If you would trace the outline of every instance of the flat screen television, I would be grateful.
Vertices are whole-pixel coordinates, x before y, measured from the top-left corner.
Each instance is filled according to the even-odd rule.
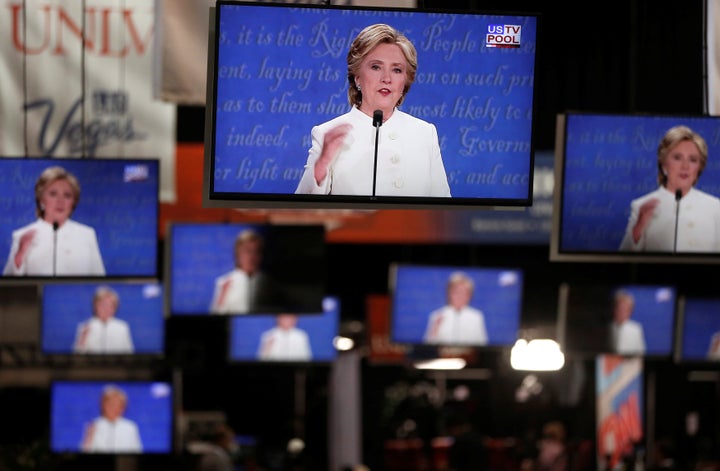
[[[523,296],[523,271],[517,268],[470,267],[397,264],[390,268],[390,280],[392,303],[390,340],[398,344],[505,348],[513,345],[517,339],[521,317]]]
[[[232,317],[229,321],[229,360],[233,362],[256,363],[282,363],[315,364],[332,362],[338,354],[333,342],[339,333],[340,303],[337,297],[326,297],[323,301],[323,310],[314,314],[305,314],[285,313],[274,315],[245,315]]]
[[[720,217],[717,202],[706,202],[698,197],[698,190],[717,196],[720,192],[720,116],[708,116],[632,114],[603,114],[583,112],[569,112],[558,115],[556,130],[556,147],[554,208],[550,255],[551,261],[572,261],[691,263],[720,263]],[[678,125],[687,126],[705,140],[708,150],[707,162],[692,192],[679,196],[659,183],[667,167],[658,165],[658,148],[666,132]],[[631,210],[631,201],[647,195],[648,200],[659,194],[661,203],[655,209],[647,229],[634,235],[639,237],[636,244],[629,243],[637,212]],[[678,155],[671,145],[668,158]],[[691,176],[686,169],[683,178],[689,181]],[[694,216],[703,213],[699,220]]]
[[[559,287],[558,316],[559,329],[564,332],[561,341],[563,350],[567,354],[594,356],[601,354],[612,354],[618,356],[633,356],[667,358],[673,355],[676,327],[677,294],[675,286],[661,285],[621,284],[614,285],[581,283],[564,283]],[[621,328],[613,327],[616,318],[619,323],[621,317],[625,322]],[[615,314],[616,299],[620,301],[617,305],[617,318]]]
[[[159,161],[155,159],[0,158],[0,251],[3,269],[0,282],[39,280],[147,277],[158,278]],[[24,245],[27,249],[24,257],[15,250]],[[21,236],[26,236],[27,244],[21,244]],[[63,222],[69,212],[71,218]]]
[[[51,385],[50,402],[50,450],[56,453],[75,453],[129,455],[169,453],[173,451],[174,402],[172,384],[162,381],[54,380]]]
[[[170,315],[222,315],[289,312],[310,313],[322,312],[322,300],[326,295],[327,260],[324,225],[289,225],[222,223],[177,223],[171,223],[168,232],[167,292],[169,296],[167,304]],[[245,238],[260,239],[260,245],[255,245],[257,253],[249,263],[256,265],[255,275],[249,277],[237,272],[237,255],[241,250],[241,243]],[[243,286],[254,285],[252,302],[242,291]]]
[[[500,207],[526,207],[532,204],[534,88],[539,14],[527,13],[436,11],[368,7],[219,1],[215,5],[210,27],[206,119],[206,144],[203,201],[209,207],[399,208]],[[366,26],[384,23],[403,33],[416,47],[418,66],[414,82],[398,109],[435,125],[451,197],[414,188],[403,159],[414,159],[402,152],[432,131],[416,132],[401,146],[392,142],[404,134],[393,130],[392,120],[374,127],[369,113],[364,131],[357,131],[362,147],[353,146],[361,163],[351,165],[347,152],[333,163],[335,172],[329,192],[315,195],[298,188],[309,155],[312,127],[349,112],[347,51],[354,39]],[[412,173],[431,174],[414,166]],[[342,167],[354,169],[342,175]]]
[[[163,286],[156,282],[116,282],[106,283],[60,283],[48,284],[41,287],[41,350],[44,354],[116,355],[160,355],[164,353],[165,327]]]
[[[678,346],[679,360],[683,361],[706,362],[716,362],[720,360],[720,298],[689,296],[684,296],[680,299],[679,306],[680,329]]]

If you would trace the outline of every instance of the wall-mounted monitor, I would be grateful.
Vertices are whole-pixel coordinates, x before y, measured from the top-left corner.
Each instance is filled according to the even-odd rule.
[[[532,13],[426,11],[392,8],[220,1],[215,6],[209,41],[205,173],[203,197],[205,206],[334,208],[427,207],[431,208],[528,206],[532,204],[534,85],[539,15]],[[358,91],[356,80],[349,81],[347,55],[353,41],[366,27],[382,23],[403,34],[414,47],[417,57],[416,73],[409,89],[399,85],[414,69],[406,58],[383,59],[389,74],[398,74],[383,85],[367,76]],[[329,138],[326,150],[333,152],[331,164],[325,173],[325,160],[315,165],[328,132],[340,123],[352,125],[351,131],[335,141],[341,148],[336,155]],[[348,87],[358,98],[359,108],[351,110]],[[381,69],[367,61],[378,59],[361,51],[367,68]],[[393,111],[401,93],[402,103]],[[375,111],[386,109],[378,119]],[[335,123],[315,127],[334,119]]]
[[[131,455],[169,453],[173,451],[173,389],[171,383],[160,381],[104,381],[56,380],[51,384],[50,403],[50,450],[56,453],[121,454]]]
[[[218,223],[174,223],[169,226],[167,252],[168,307],[170,315],[224,315],[285,312],[314,313],[322,311],[322,301],[325,296],[327,264],[324,225],[285,225]]]
[[[312,364],[332,362],[338,354],[333,342],[339,331],[340,305],[338,298],[326,297],[323,302],[323,310],[313,314],[282,313],[273,315],[244,315],[231,318],[229,326],[229,360],[233,362],[255,363],[260,362]]]
[[[162,355],[164,351],[165,330],[164,325],[164,293],[160,283],[127,282],[95,283],[59,283],[43,285],[41,293],[41,351],[45,354],[114,355]]]
[[[720,259],[720,162],[720,116],[655,115],[643,114],[628,115],[569,112],[558,115],[557,125],[554,208],[550,258],[555,261],[718,263]]]
[[[691,296],[682,296],[679,305],[680,331],[678,349],[680,361],[695,361],[699,362],[708,361],[716,362],[720,360],[720,298],[697,297]]]
[[[558,316],[561,328],[564,332],[564,337],[561,341],[563,350],[567,353],[580,355],[595,356],[601,354],[612,354],[620,356],[667,357],[672,356],[675,334],[677,296],[675,287],[663,285],[641,285],[637,284],[613,285],[578,283],[563,283],[559,289],[559,297]]]
[[[523,271],[516,268],[502,268],[418,265],[397,264],[391,267],[390,276],[392,302],[391,341],[402,344],[421,345],[480,347],[502,348],[512,346],[517,339],[522,309],[523,293]]]
[[[15,281],[121,277],[158,277],[158,263],[159,161],[151,159],[78,159],[46,158],[0,158],[0,253],[2,257],[2,281]]]

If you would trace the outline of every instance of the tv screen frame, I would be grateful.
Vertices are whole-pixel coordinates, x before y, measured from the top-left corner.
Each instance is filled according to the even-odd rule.
[[[695,187],[713,195],[720,195],[720,161],[715,156],[720,155],[720,117],[704,115],[637,114],[618,114],[582,111],[567,111],[557,115],[556,124],[554,206],[550,247],[550,260],[562,262],[602,262],[711,264],[720,263],[720,252],[660,251],[619,250],[631,212],[631,201],[659,188],[657,148],[664,133],[674,125],[684,124],[703,136],[708,145],[708,157],[707,164]]]
[[[59,283],[47,284],[40,287],[40,307],[41,327],[40,340],[41,352],[45,355],[58,355],[102,357],[110,356],[117,357],[163,356],[165,349],[165,313],[163,285],[158,282],[124,281],[77,283]],[[113,316],[117,321],[116,325],[106,324],[99,330],[91,328],[86,335],[87,346],[75,348],[75,343],[80,337],[82,327],[91,319],[98,319],[95,315],[95,296],[101,297],[108,293],[112,297],[117,296],[118,301]],[[116,338],[109,350],[105,350],[110,334]]]
[[[678,312],[679,319],[678,323],[679,327],[677,339],[677,348],[676,361],[712,365],[720,361],[720,348],[713,348],[714,354],[710,356],[711,346],[720,340],[720,297],[690,295],[686,294],[680,297]]]
[[[396,344],[408,345],[416,347],[470,347],[482,349],[504,349],[512,347],[519,337],[524,297],[524,271],[519,267],[493,267],[428,265],[397,263],[391,266],[389,274],[390,280],[391,312],[390,341]],[[456,273],[461,273],[469,277],[474,284],[474,290],[468,306],[482,311],[487,341],[483,343],[474,341],[452,341],[440,340],[433,342],[425,340],[425,334],[429,327],[432,313],[448,304],[447,292],[450,280]]]
[[[644,358],[661,359],[669,359],[673,357],[676,345],[679,294],[676,286],[669,284],[613,283],[565,282],[559,286],[558,305],[558,330],[562,332],[560,340],[561,346],[566,355],[593,357],[599,355],[612,355],[622,357],[639,356]],[[630,319],[639,323],[642,328],[646,349],[642,352],[619,352],[612,347],[610,325],[612,318],[614,294],[619,291],[627,291],[634,299],[634,304]]]
[[[262,271],[274,280],[275,292],[283,296],[275,298],[256,313],[272,314],[281,312],[320,313],[327,286],[327,258],[326,231],[324,225],[314,224],[224,223],[186,222],[174,221],[169,223],[166,232],[166,316],[207,316],[244,315],[254,311],[223,311],[215,312],[212,306],[219,278],[231,273],[234,268],[234,249],[237,237],[246,230],[254,231],[262,236],[264,240]]]
[[[157,380],[96,380],[54,379],[50,386],[50,412],[49,445],[52,453],[63,453],[121,455],[168,454],[174,452],[175,418],[175,393],[173,384],[167,381]],[[142,449],[129,448],[91,451],[82,449],[81,445],[88,424],[100,415],[100,399],[106,386],[118,387],[127,396],[127,407],[122,417],[135,423],[139,432]]]
[[[109,279],[157,279],[160,271],[158,260],[160,165],[159,158],[114,158],[82,159],[76,158],[0,157],[0,181],[0,201],[5,215],[0,220],[0,250],[3,270],[0,274],[0,283],[17,283]],[[67,275],[60,273],[53,274],[53,269],[59,270],[61,261],[47,260],[50,269],[27,274],[4,273],[11,250],[13,233],[20,237],[20,229],[40,219],[38,213],[43,204],[35,199],[35,186],[42,172],[53,166],[61,167],[76,177],[80,187],[80,196],[69,219],[93,229],[104,267],[104,274],[97,270],[97,261],[93,262],[94,271]],[[73,232],[72,240],[83,241],[83,251],[93,242],[86,229],[82,239],[77,238],[78,231]],[[63,238],[61,226],[53,235],[47,235],[47,244],[56,243]],[[36,236],[37,244],[46,243],[45,237]]]
[[[295,327],[306,333],[310,357],[304,347],[300,347],[292,354],[281,352],[272,352],[262,353],[264,336],[270,343],[276,340],[268,338],[273,334],[265,334],[276,327],[277,315],[257,314],[240,315],[231,317],[228,321],[228,363],[262,364],[325,365],[332,363],[338,357],[338,352],[334,344],[334,340],[339,334],[341,310],[341,304],[339,298],[334,296],[328,296],[323,301],[323,311],[312,314],[297,314]],[[294,347],[299,343],[305,344],[301,339],[294,342]]]
[[[202,204],[207,207],[376,208],[490,208],[527,207],[532,204],[534,159],[535,73],[540,13],[530,12],[465,12],[382,7],[265,3],[220,0],[210,11],[210,19],[205,130],[206,141]],[[400,109],[436,125],[445,168],[452,196],[391,196],[367,194],[295,194],[309,153],[311,128],[348,111],[346,50],[359,30],[373,23],[387,23],[406,34],[418,51],[418,74]],[[505,26],[521,26],[519,36]],[[270,40],[273,56],[263,51]],[[382,124],[369,132],[382,134]],[[501,36],[511,44],[501,44]],[[261,144],[247,147],[244,142]]]

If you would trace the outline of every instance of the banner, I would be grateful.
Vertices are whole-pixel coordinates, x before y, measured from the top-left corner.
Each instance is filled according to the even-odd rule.
[[[176,106],[152,99],[153,50],[155,38],[154,11],[152,3],[145,0],[88,0],[81,2],[54,0],[1,0],[3,4],[0,13],[3,39],[0,43],[0,74],[3,78],[3,99],[0,108],[0,156],[6,157],[157,158],[161,161],[161,201],[175,201],[175,134]]]
[[[156,51],[158,56],[155,63],[161,65],[155,76],[155,94],[162,99],[180,104],[204,106],[206,97],[207,58],[209,34],[210,8],[215,5],[215,0],[156,0],[155,5],[158,21],[159,46]],[[361,6],[407,8],[415,8],[417,4],[416,0],[342,0],[333,3],[334,6]],[[315,3],[317,2],[298,0],[291,3]],[[275,3],[288,3],[283,1]]]
[[[624,357],[613,355],[601,355],[596,358],[597,467],[598,471],[619,469],[622,464],[628,461],[634,465],[637,453],[642,445],[643,435],[643,361],[641,357]]]

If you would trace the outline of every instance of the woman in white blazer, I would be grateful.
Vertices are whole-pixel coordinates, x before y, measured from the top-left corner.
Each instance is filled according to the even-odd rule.
[[[658,176],[659,188],[632,201],[626,231],[620,246],[620,251],[677,252],[720,252],[720,199],[694,187],[707,164],[708,152],[707,144],[703,138],[687,126],[679,125],[668,130],[658,146]]]
[[[295,192],[299,194],[313,194],[442,197],[451,197],[448,181],[441,154],[437,131],[434,125],[403,112],[398,109],[414,80],[417,68],[417,52],[413,44],[402,34],[386,24],[374,24],[363,29],[354,40],[347,55],[348,71],[348,97],[351,107],[349,112],[313,128],[311,132],[312,142],[304,172]],[[379,125],[376,163],[375,158],[376,124]]]
[[[36,221],[14,231],[13,230],[11,248],[3,273],[8,276],[105,276],[105,269],[95,231],[92,227],[76,222],[70,218],[78,203],[80,195],[80,186],[76,177],[59,165],[46,168],[35,183]]]

